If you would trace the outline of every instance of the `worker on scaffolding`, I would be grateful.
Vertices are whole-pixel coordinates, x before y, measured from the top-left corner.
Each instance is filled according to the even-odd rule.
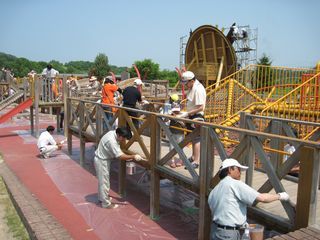
[[[247,205],[251,205],[255,202],[259,202],[270,203],[278,200],[283,201],[289,201],[289,195],[285,192],[281,192],[277,194],[267,193],[260,193],[240,180],[242,170],[247,170],[249,167],[241,165],[236,159],[228,158],[223,161],[219,171],[220,183],[209,193],[208,202],[212,215],[211,235],[210,240],[222,240],[227,239],[240,240],[240,229],[247,225]]]

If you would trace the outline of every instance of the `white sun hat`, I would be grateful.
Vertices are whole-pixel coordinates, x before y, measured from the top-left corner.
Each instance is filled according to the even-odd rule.
[[[221,166],[219,170],[221,171],[222,170],[229,167],[235,166],[241,168],[243,170],[245,170],[249,168],[246,166],[241,165],[236,159],[230,158],[228,158],[223,161]]]

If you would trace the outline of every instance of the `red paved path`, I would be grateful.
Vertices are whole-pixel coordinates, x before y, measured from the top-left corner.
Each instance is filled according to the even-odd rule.
[[[117,209],[109,210],[103,209],[96,205],[96,195],[97,181],[95,177],[83,169],[74,161],[62,152],[58,152],[57,155],[49,159],[40,159],[37,157],[38,151],[35,144],[36,140],[26,132],[20,131],[23,130],[29,130],[29,126],[24,126],[12,123],[13,124],[0,125],[0,150],[6,163],[10,168],[24,184],[40,201],[48,210],[68,231],[74,239],[172,239],[196,239],[196,233],[189,228],[173,211],[166,211],[158,222],[152,221],[147,215],[149,211],[149,199],[134,190],[128,190],[127,199],[122,199],[112,190],[111,195],[121,206]],[[112,186],[113,190],[115,185],[115,179],[112,179]],[[15,131],[20,130],[19,136]],[[47,124],[40,127],[45,128]],[[57,136],[62,139],[64,136]]]

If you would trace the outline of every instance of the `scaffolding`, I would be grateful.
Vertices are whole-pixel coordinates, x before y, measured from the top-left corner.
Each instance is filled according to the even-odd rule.
[[[188,38],[187,40],[187,37],[189,36],[185,35],[181,37],[180,38],[180,53],[179,64],[179,68],[182,69],[185,65],[185,50]]]
[[[257,52],[258,32],[258,28],[251,29],[249,25],[244,26],[236,26],[239,30],[234,37],[234,41],[233,41],[232,45],[235,51],[237,59],[237,69],[243,68],[248,65],[257,63]],[[185,66],[185,50],[188,39],[188,35],[183,35],[185,36],[180,37],[180,54],[179,63],[180,69]],[[230,28],[222,28],[222,32]],[[191,36],[192,31],[190,31]]]
[[[237,26],[239,30],[237,32],[234,38],[234,41],[232,45],[233,46],[236,53],[237,59],[237,65],[238,69],[243,68],[251,64],[256,64],[257,62],[257,45],[258,33],[258,29],[251,29],[249,25],[245,25],[247,26]]]

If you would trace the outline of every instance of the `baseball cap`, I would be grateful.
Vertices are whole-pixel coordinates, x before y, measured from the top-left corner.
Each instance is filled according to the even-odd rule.
[[[223,161],[221,166],[219,170],[220,171],[226,168],[234,166],[241,168],[243,170],[245,170],[249,168],[246,166],[241,165],[236,159],[230,158],[228,158]]]
[[[193,80],[195,78],[195,74],[194,73],[190,71],[185,71],[187,72],[183,72],[181,80],[183,81],[181,82],[186,82],[190,80]]]
[[[171,111],[174,112],[180,112],[181,110],[182,109],[178,106],[176,106],[172,108]]]
[[[141,79],[135,79],[134,82],[135,85],[142,85],[143,83]]]

